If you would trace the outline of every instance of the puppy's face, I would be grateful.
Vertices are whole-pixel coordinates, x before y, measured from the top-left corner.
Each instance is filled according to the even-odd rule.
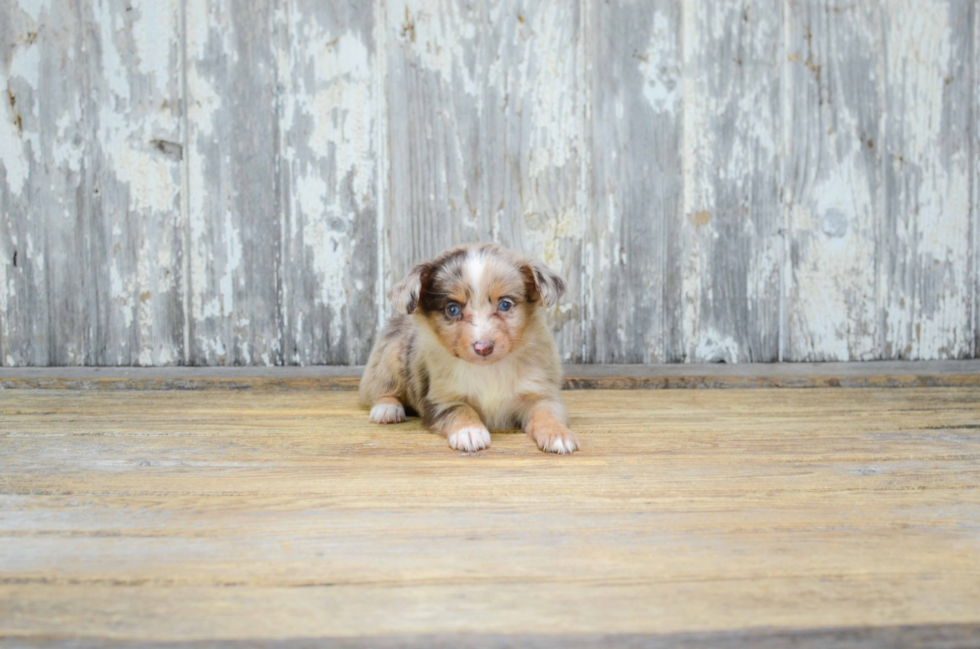
[[[390,296],[397,309],[405,313],[417,312],[420,320],[434,333],[444,348],[454,356],[475,364],[486,365],[499,361],[521,346],[526,328],[536,309],[542,304],[554,304],[564,291],[564,280],[542,264],[523,259],[496,244],[470,244],[449,250],[430,262],[420,265],[391,291]]]

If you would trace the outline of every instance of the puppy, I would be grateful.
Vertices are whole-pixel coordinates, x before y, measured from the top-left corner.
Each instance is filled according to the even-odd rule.
[[[370,409],[370,419],[377,423],[405,422],[407,406],[421,415],[424,425],[446,437],[451,448],[461,451],[479,451],[492,445],[489,429],[505,429],[520,426],[543,451],[562,454],[574,452],[580,446],[574,433],[567,428],[567,412],[560,396],[561,368],[555,342],[539,311],[542,305],[553,306],[565,291],[565,280],[542,264],[522,257],[496,244],[466,244],[448,250],[433,260],[419,265],[387,294],[398,312],[376,340],[360,385],[361,398]]]

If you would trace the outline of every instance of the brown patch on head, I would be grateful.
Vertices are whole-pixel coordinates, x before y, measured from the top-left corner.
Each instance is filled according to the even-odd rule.
[[[429,263],[430,271],[422,288],[422,295],[420,303],[423,312],[443,311],[448,303],[454,301],[463,303],[467,301],[466,287],[463,281],[463,264],[468,252],[466,248],[460,247],[447,251]]]
[[[547,306],[554,306],[566,291],[566,282],[563,277],[539,261],[533,260],[524,263],[521,270],[525,281],[526,290],[531,300],[540,300]]]
[[[428,276],[430,272],[429,264],[419,264],[404,278],[390,289],[387,295],[396,310],[403,314],[410,314],[414,312],[418,304],[421,294],[423,284],[428,282]]]
[[[537,306],[538,289],[534,288],[534,296],[529,294],[529,285],[524,269],[531,264],[510,251],[495,244],[471,244],[452,249],[424,265],[426,269],[419,277],[419,313],[445,349],[458,358],[480,364],[489,364],[500,360],[522,345],[524,331]]]

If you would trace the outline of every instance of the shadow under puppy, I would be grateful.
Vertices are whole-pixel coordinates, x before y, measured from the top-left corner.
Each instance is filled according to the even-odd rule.
[[[419,265],[387,294],[399,313],[387,324],[374,345],[360,387],[361,399],[371,408],[370,419],[378,423],[405,422],[405,405],[419,413],[426,426],[446,436],[451,448],[462,451],[477,451],[491,446],[490,429],[505,429],[520,426],[543,451],[564,454],[576,451],[579,440],[567,427],[567,412],[560,395],[561,365],[553,336],[540,315],[541,305],[553,306],[565,291],[565,280],[541,263],[524,258],[496,244],[466,244],[450,249],[431,261]]]

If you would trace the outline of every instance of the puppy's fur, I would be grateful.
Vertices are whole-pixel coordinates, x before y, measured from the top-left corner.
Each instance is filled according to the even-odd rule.
[[[399,313],[391,320],[376,341],[360,385],[361,399],[371,408],[370,419],[378,423],[405,422],[406,405],[418,413],[426,426],[446,436],[452,449],[474,452],[491,446],[489,430],[521,426],[543,452],[572,453],[579,447],[576,436],[567,427],[567,412],[560,398],[561,367],[554,339],[539,313],[541,305],[554,305],[564,292],[565,280],[539,262],[528,260],[496,244],[467,244],[450,249],[433,260],[419,265],[387,295]]]

